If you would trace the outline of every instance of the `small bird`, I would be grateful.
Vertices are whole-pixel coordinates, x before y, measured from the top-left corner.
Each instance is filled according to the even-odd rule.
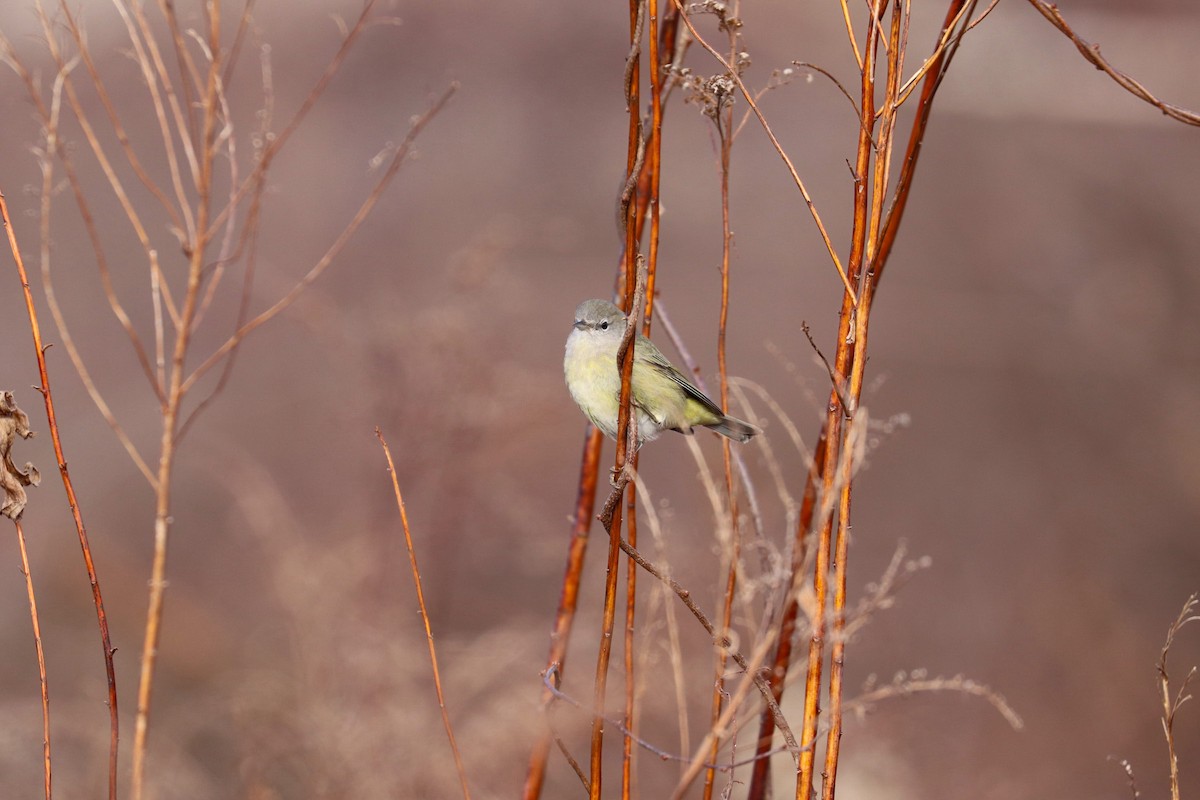
[[[671,364],[650,340],[639,334],[636,338],[631,390],[633,408],[636,414],[638,446],[657,437],[664,429],[689,434],[694,426],[707,427],[735,441],[745,442],[762,431],[750,423],[726,415],[719,406],[691,383],[685,374]],[[569,392],[586,416],[609,437],[615,439],[617,435],[620,387],[617,353],[628,322],[626,315],[612,303],[597,298],[580,303],[575,312],[573,329],[566,342],[564,370]]]

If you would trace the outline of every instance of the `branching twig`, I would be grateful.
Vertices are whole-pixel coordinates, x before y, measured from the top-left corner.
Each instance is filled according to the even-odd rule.
[[[668,574],[643,557],[638,551],[623,540],[619,540],[618,546],[640,567],[668,586],[688,609],[709,635],[715,645],[728,651],[729,655],[745,672],[754,672],[754,685],[762,694],[769,710],[783,735],[790,751],[795,755],[800,749],[782,712],[772,694],[769,684],[759,675],[757,670],[750,670],[748,661],[745,656],[733,647],[733,643],[729,636],[723,632],[718,634],[712,622],[691,597],[691,593]]]
[[[116,800],[119,719],[118,714],[115,671],[111,641],[99,580],[94,565],[89,541],[61,442],[40,329],[27,275],[10,219],[5,196],[0,191],[0,211],[24,295],[41,383],[39,390],[43,397],[54,451],[78,537],[93,597],[101,639],[108,685],[108,700],[110,715],[109,800]]]
[[[883,700],[899,697],[905,697],[920,693],[953,691],[980,697],[986,700],[995,708],[1014,730],[1021,730],[1024,726],[1023,720],[999,693],[987,686],[960,675],[948,678],[942,677],[927,678],[923,670],[915,670],[910,673],[899,672],[890,684],[876,688],[872,684],[859,696],[845,702],[844,709],[861,717],[870,711],[875,704]]]
[[[1191,622],[1200,621],[1200,614],[1195,613],[1200,596],[1193,594],[1186,601],[1179,615],[1169,628],[1157,665],[1161,703],[1163,708],[1162,727],[1168,750],[1170,785],[1173,800],[1180,800],[1178,759],[1174,738],[1174,725],[1176,713],[1193,696],[1187,693],[1189,686],[1197,674],[1195,665],[1190,669],[1176,693],[1172,697],[1166,665],[1168,654],[1174,642],[1175,637],[1184,626]]]
[[[431,104],[425,112],[413,120],[405,137],[394,153],[387,168],[356,213],[325,253],[300,281],[278,301],[243,325],[188,376],[183,385],[184,392],[188,391],[210,370],[233,350],[248,335],[287,308],[330,266],[370,213],[392,180],[400,170],[417,137],[447,104],[460,85],[457,81],[451,83]]]
[[[1101,55],[1099,45],[1090,43],[1077,35],[1068,24],[1056,6],[1040,0],[1029,0],[1032,6],[1056,28],[1072,41],[1080,53],[1088,62],[1107,75],[1122,88],[1139,99],[1157,108],[1166,116],[1189,125],[1200,126],[1200,114],[1162,101],[1136,80],[1114,67]]]
[[[752,94],[747,88],[735,69],[709,44],[701,37],[683,8],[681,0],[672,0],[679,12],[681,18],[696,41],[722,65],[730,79],[734,81],[762,126],[766,134],[783,161],[797,186],[816,225],[831,259],[848,295],[852,297],[856,294],[853,286],[843,267],[822,220],[807,189],[790,158],[783,149],[757,105]]]

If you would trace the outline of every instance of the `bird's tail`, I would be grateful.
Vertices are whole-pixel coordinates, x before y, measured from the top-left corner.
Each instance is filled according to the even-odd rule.
[[[724,416],[718,422],[705,426],[731,439],[743,443],[762,432],[761,428],[739,419],[729,416]]]

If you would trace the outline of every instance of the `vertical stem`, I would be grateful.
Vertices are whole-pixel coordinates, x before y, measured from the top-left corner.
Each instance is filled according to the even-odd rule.
[[[632,793],[633,736],[635,721],[635,705],[636,683],[634,650],[637,574],[636,564],[629,558],[627,565],[626,598],[624,633],[625,703],[623,721],[624,733],[623,738],[621,800],[630,800]],[[631,547],[637,548],[636,501],[637,495],[634,486],[630,486],[627,492],[626,514],[628,531],[627,540]],[[636,452],[630,460],[636,472],[638,466],[638,457]]]
[[[108,795],[110,800],[117,800],[117,764],[119,733],[119,722],[114,661],[108,622],[88,537],[69,472],[60,436],[39,324],[27,275],[12,226],[5,197],[0,192],[0,215],[6,230],[25,299],[41,382],[40,391],[43,397],[53,446],[60,474],[78,536],[93,597],[101,639],[107,679],[110,720],[110,734]],[[43,202],[48,203],[51,187],[44,185]],[[48,206],[43,205],[43,214],[48,213]],[[43,241],[43,248],[50,246],[47,241]]]
[[[810,638],[803,725],[801,740],[802,753],[796,792],[796,800],[808,800],[812,790],[815,759],[815,749],[824,649],[828,621],[825,614],[828,598],[828,581],[833,541],[833,519],[829,516],[821,521],[814,577],[815,602],[817,613]],[[859,286],[868,235],[868,176],[873,145],[872,136],[875,126],[875,74],[879,32],[877,20],[887,0],[873,0],[863,55],[862,84],[860,111],[861,122],[854,175],[853,208],[853,223],[850,254],[847,265],[847,273],[852,286]],[[836,466],[844,448],[843,418],[853,410],[842,408],[841,390],[845,387],[835,385],[830,393],[825,424],[829,442],[822,470],[822,498],[829,498],[834,488]],[[834,367],[834,380],[841,383],[849,372],[858,347],[855,339],[856,321],[855,298],[848,293],[843,296]]]
[[[618,497],[608,530],[609,541],[601,632],[594,684],[589,786],[590,800],[600,800],[602,785],[602,763],[605,699],[615,617],[616,586],[620,551],[622,505]],[[623,473],[628,457],[628,434],[631,423],[631,384],[635,350],[636,332],[633,328],[639,309],[635,308],[637,276],[637,222],[633,210],[638,207],[635,201],[626,206],[624,266],[624,309],[631,319],[627,331],[628,346],[618,355],[621,380],[614,475]],[[627,111],[629,115],[629,131],[626,175],[632,178],[642,142],[640,115],[640,56],[635,52],[627,70]],[[630,16],[631,44],[636,45],[641,0],[630,0],[629,9]]]
[[[557,667],[555,674],[561,678],[569,634],[573,623],[587,543],[587,535],[593,516],[603,434],[590,426],[581,463],[580,479],[566,569],[552,637],[547,669]],[[635,216],[636,238],[640,243],[648,208],[651,224],[651,234],[645,324],[652,320],[658,244],[658,166],[661,150],[660,144],[663,115],[661,77],[665,63],[671,59],[679,22],[678,8],[671,4],[659,32],[657,70],[651,77],[651,85],[660,84],[658,96],[652,96],[654,104],[649,156],[643,163],[633,204],[637,210]],[[522,800],[535,800],[541,796],[552,738],[547,730],[532,749]],[[553,693],[546,687],[542,696],[543,706],[553,701]]]
[[[51,800],[52,792],[51,744],[48,686],[45,658],[33,582],[32,580],[24,533],[19,519],[15,519],[14,523],[18,541],[21,561],[21,572],[25,580],[29,603],[36,654],[38,664],[43,723],[43,744],[44,790],[46,800]]]
[[[161,630],[166,582],[165,574],[170,530],[171,484],[177,440],[176,435],[184,393],[183,386],[185,365],[200,295],[206,246],[210,237],[211,189],[215,151],[214,138],[219,112],[217,93],[221,65],[220,34],[220,1],[209,2],[209,45],[211,56],[203,105],[203,134],[196,188],[198,210],[195,240],[188,244],[189,267],[183,310],[171,361],[170,381],[162,411],[162,430],[156,492],[155,535],[148,607],[142,655],[133,756],[132,794],[133,800],[141,800],[145,790],[145,768],[150,706]]]
[[[596,427],[589,426],[582,454],[579,481],[567,561],[550,647],[547,669],[555,668],[555,674],[561,677],[566,658],[568,640],[578,602],[578,595],[594,508],[603,435]],[[541,796],[552,738],[551,732],[546,730],[535,744],[531,755],[522,796],[524,800],[536,800]],[[541,703],[546,707],[553,699],[553,694],[547,686],[543,691]]]
[[[650,229],[645,310],[641,334],[648,337],[651,331],[654,303],[654,291],[659,241],[659,191],[661,171],[662,82],[659,45],[658,0],[645,0],[648,23],[648,38],[651,96],[651,130],[647,144],[648,152],[639,178],[637,194],[630,206],[636,210],[633,223],[635,243],[640,241],[645,215],[642,209],[647,208],[650,214]],[[625,635],[626,701],[624,724],[627,733],[624,739],[622,781],[622,799],[627,800],[632,794],[632,734],[634,730],[635,674],[634,643],[637,573],[636,565],[631,557],[627,565],[627,590]],[[636,486],[630,486],[627,508],[628,541],[631,547],[637,547]],[[631,458],[634,470],[638,469],[639,460],[636,451]]]
[[[906,7],[902,0],[894,0],[887,49],[887,76],[883,107],[879,123],[878,148],[874,161],[869,227],[865,241],[865,274],[855,321],[853,359],[846,392],[851,416],[859,408],[866,363],[868,326],[876,283],[875,263],[884,203],[888,186],[895,121],[896,101],[904,54],[901,38],[901,23],[905,21]],[[842,701],[845,643],[844,637],[848,549],[851,524],[852,465],[844,444],[843,449],[846,468],[839,504],[834,564],[833,639],[830,662],[829,701],[829,718],[822,800],[834,800],[842,729]],[[879,6],[870,27],[876,28],[887,0]]]
[[[813,452],[813,461],[807,476],[794,541],[789,574],[792,582],[781,621],[775,659],[770,674],[772,693],[777,705],[781,702],[791,661],[799,610],[798,587],[802,579],[801,570],[806,560],[816,506],[817,486],[820,481],[828,439],[823,428]],[[762,714],[752,777],[746,800],[766,800],[769,783],[770,761],[765,755],[771,748],[776,727],[774,714],[766,707]]]
[[[376,427],[375,432],[384,451],[401,519],[405,542],[415,586],[419,610],[424,626],[430,658],[436,694],[443,723],[450,745],[464,800],[470,800],[470,794],[464,765],[451,724],[443,693],[435,645],[422,585],[419,567],[396,471],[390,450],[380,428]]]
[[[715,118],[720,146],[720,182],[722,221],[721,301],[719,318],[717,349],[720,405],[724,409],[729,408],[726,351],[726,338],[728,315],[731,246],[733,235],[731,231],[729,185],[732,143],[732,97],[729,102],[718,108]],[[723,632],[731,626],[738,565],[740,558],[740,532],[738,522],[738,512],[732,477],[731,443],[727,438],[721,437],[725,486],[729,515],[729,532],[728,565],[721,617],[721,628]],[[713,696],[711,710],[711,720],[714,725],[720,719],[725,691],[724,676],[728,653],[722,648],[717,653]],[[716,773],[713,767],[706,769],[703,796],[704,800],[711,800]],[[736,64],[736,28],[729,26],[730,48],[730,64]],[[714,737],[708,760],[710,764],[715,764],[721,740]],[[736,16],[736,9],[731,13]]]
[[[928,122],[933,100],[948,63],[947,49],[943,49],[935,58],[923,81],[917,110],[912,125],[904,157],[894,193],[894,200],[886,215],[881,241],[876,258],[876,282],[880,279],[893,245],[905,210]],[[968,0],[950,0],[941,30],[942,34],[952,26]]]

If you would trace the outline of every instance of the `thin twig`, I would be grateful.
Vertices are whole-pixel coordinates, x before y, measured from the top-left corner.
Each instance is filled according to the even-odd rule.
[[[589,793],[590,800],[600,800],[602,784],[602,760],[604,723],[602,713],[605,702],[615,616],[616,589],[621,522],[621,499],[632,474],[631,456],[636,450],[637,423],[633,416],[632,399],[632,376],[635,354],[634,344],[645,293],[644,259],[632,249],[636,225],[631,216],[627,224],[625,263],[627,323],[615,358],[621,376],[615,464],[612,472],[615,477],[614,488],[602,510],[601,521],[610,538],[603,606],[601,635],[594,681],[593,704],[598,716],[593,721],[591,735]],[[639,135],[631,123],[631,139]],[[633,106],[631,115],[636,116],[638,110]],[[629,165],[633,164],[631,153]]]
[[[0,191],[0,211],[24,295],[41,383],[39,389],[45,404],[48,425],[59,470],[79,540],[93,596],[104,657],[108,687],[108,702],[110,714],[109,790],[109,800],[116,800],[119,722],[113,650],[99,582],[94,565],[89,541],[61,442],[43,344],[32,294],[4,195]]]
[[[40,207],[40,269],[44,284],[43,290],[64,347],[89,396],[132,460],[153,488],[156,478],[135,445],[118,421],[94,382],[78,349],[58,302],[51,270],[51,206],[54,193],[54,154],[58,154],[67,174],[90,240],[99,261],[104,259],[99,236],[72,162],[67,158],[59,140],[59,127],[63,73],[58,74],[51,90],[49,108],[45,107],[28,71],[18,62],[5,43],[11,62],[22,78],[43,119],[46,146],[39,159],[42,176]]]
[[[107,157],[74,89],[70,76],[72,64],[60,51],[50,21],[39,1],[36,7],[49,52],[60,76],[67,100],[115,196],[130,222],[139,240],[147,251],[152,250],[147,232]],[[46,156],[58,156],[63,162],[92,243],[106,299],[130,342],[145,375],[161,401],[163,397],[163,388],[157,383],[151,362],[128,314],[116,294],[108,264],[99,245],[99,239],[91,214],[82,198],[83,194],[66,152],[60,147]],[[33,84],[26,82],[44,124],[49,124],[49,117]]]
[[[419,568],[405,509],[391,452],[380,428],[376,426],[375,433],[381,444],[385,455],[400,515],[420,612],[425,630],[432,668],[435,689],[442,718],[452,752],[461,788],[465,800],[469,800],[470,796],[465,770],[460,752],[455,739],[443,693],[434,642],[423,592]]]
[[[638,736],[632,731],[625,729],[620,718],[605,716],[604,721],[629,738],[641,748],[652,754],[661,761],[673,761],[688,765],[692,763],[693,756],[670,752]],[[578,710],[590,713],[580,701],[563,692],[559,686],[555,685],[560,676],[553,667],[542,674],[543,685],[546,691],[556,700],[566,703]],[[711,763],[701,761],[700,768],[708,768],[727,773],[738,767],[753,763],[754,758],[731,762]],[[565,751],[565,747],[560,744],[568,760],[572,761],[586,788],[587,780],[573,758]],[[772,755],[785,751],[787,747],[780,747],[767,755]],[[554,737],[557,741],[562,742],[558,737]]]
[[[589,423],[582,457],[577,496],[564,578],[552,636],[547,668],[563,669],[569,635],[573,624],[587,543],[587,533],[593,516],[603,434]],[[642,159],[637,191],[633,195],[635,240],[640,242],[646,220],[650,218],[652,231],[647,282],[646,325],[652,317],[657,256],[657,238],[653,233],[659,212],[658,203],[651,204],[651,197],[657,197],[656,183],[658,171],[657,153],[662,151],[652,139],[661,137],[663,106],[661,102],[656,110],[652,110],[651,139],[648,149],[651,157]],[[536,800],[540,795],[544,782],[551,740],[548,733],[539,738],[532,749],[523,792],[523,800]],[[659,62],[657,70],[661,76],[669,62],[681,59],[687,42],[677,42],[678,10],[671,6],[663,23],[659,37]],[[544,708],[550,699],[544,691],[542,703]],[[617,276],[624,271],[624,256]]]
[[[722,241],[720,276],[720,305],[717,336],[717,357],[720,406],[728,409],[729,399],[726,347],[729,300],[731,253],[733,238],[730,215],[730,179],[733,138],[732,123],[732,97],[725,102],[719,103],[712,116],[719,141],[719,187],[721,202]],[[741,558],[741,535],[733,476],[730,439],[721,437],[725,495],[728,514],[729,535],[723,560],[727,561],[724,598],[721,613],[721,630],[731,629],[738,568]],[[727,714],[721,713],[726,692],[724,677],[727,657],[724,650],[717,650],[708,739],[710,743],[709,761],[715,761],[722,738],[713,734]],[[727,32],[730,64],[736,62],[740,46],[737,26],[729,24],[723,16],[723,29]],[[705,771],[702,800],[712,800],[716,771],[709,769]],[[676,788],[676,796],[691,782],[686,771]],[[736,0],[724,13],[737,17],[738,5]]]
[[[1139,99],[1157,108],[1166,116],[1189,125],[1200,126],[1200,114],[1165,102],[1156,97],[1144,86],[1133,78],[1112,66],[1101,54],[1099,45],[1090,43],[1077,35],[1068,24],[1056,6],[1040,0],[1029,0],[1032,6],[1056,28],[1072,41],[1082,56],[1099,70],[1104,72],[1121,87]]]
[[[417,137],[445,106],[460,86],[455,80],[435,99],[424,113],[414,119],[404,139],[396,150],[387,168],[354,216],[320,259],[293,288],[271,306],[243,325],[188,376],[183,385],[183,389],[186,393],[210,370],[233,350],[248,335],[291,305],[333,262],[371,212],[381,196],[401,168]]]
[[[1169,680],[1166,664],[1169,652],[1179,631],[1190,622],[1200,621],[1200,616],[1195,613],[1200,596],[1193,594],[1188,599],[1176,619],[1169,628],[1157,666],[1160,694],[1163,710],[1162,727],[1168,750],[1170,784],[1172,800],[1180,800],[1178,759],[1174,738],[1174,725],[1176,713],[1192,696],[1186,693],[1197,672],[1196,667],[1192,667],[1184,679],[1180,687],[1173,697],[1170,691]]]
[[[664,571],[643,557],[638,551],[623,540],[619,540],[618,545],[640,567],[668,586],[688,609],[709,635],[716,646],[728,651],[729,655],[744,671],[751,672],[748,659],[734,647],[731,638],[725,633],[718,634],[714,625],[691,597],[691,593]],[[767,705],[787,743],[789,751],[795,756],[800,749],[782,712],[772,696],[770,686],[755,670],[755,685],[762,694]]]
[[[48,685],[45,658],[33,581],[31,575],[25,537],[19,518],[13,520],[18,541],[21,561],[20,570],[25,580],[29,604],[34,641],[38,665],[43,724],[43,746],[44,790],[46,800],[51,800],[52,792],[52,775],[51,740]]]
[[[845,702],[844,707],[845,712],[852,712],[861,717],[870,711],[875,704],[883,700],[900,697],[905,697],[920,693],[959,692],[983,698],[995,708],[1014,730],[1021,730],[1024,726],[1023,720],[1001,695],[989,687],[960,675],[949,678],[941,677],[927,678],[922,670],[908,674],[898,673],[892,683],[878,688],[871,686],[862,694]]]
[[[579,591],[595,500],[603,433],[589,422],[582,454],[579,480],[566,567],[551,639],[547,670],[556,670],[561,674],[565,664],[568,640],[577,608]],[[535,744],[531,754],[523,792],[523,800],[537,800],[543,787],[551,740],[548,728]],[[543,709],[548,709],[552,695],[544,690],[541,702]],[[589,782],[580,770],[580,776],[586,788]]]
[[[848,295],[853,297],[855,293],[853,286],[844,269],[813,201],[790,158],[783,149],[757,105],[752,94],[747,88],[738,73],[716,50],[701,37],[683,8],[681,0],[672,0],[679,12],[681,18],[696,41],[718,61],[738,87],[758,119],[770,141],[784,162],[797,186],[816,225],[831,259]]]
[[[222,115],[218,100],[220,68],[220,5],[209,5],[208,51],[213,54],[208,67],[200,113],[202,117],[198,169],[195,179],[197,239],[186,249],[187,261],[186,281],[180,318],[170,363],[169,380],[161,415],[161,431],[155,500],[154,545],[149,584],[149,596],[140,665],[132,760],[131,794],[134,800],[141,800],[144,794],[150,714],[162,626],[166,587],[166,564],[172,520],[172,486],[182,405],[187,392],[183,385],[187,358],[195,331],[195,318],[200,304],[206,242],[210,221],[215,160],[218,153],[217,128]],[[183,46],[181,39],[176,35],[176,47]]]
[[[356,21],[345,33],[339,48],[327,64],[325,70],[306,96],[300,107],[280,132],[264,150],[258,163],[233,194],[224,208],[213,217],[212,223],[213,229],[221,226],[227,217],[233,214],[244,196],[269,169],[274,159],[300,126],[339,71],[358,38],[365,29],[378,0],[366,0]],[[459,85],[456,80],[442,98],[447,99]]]

